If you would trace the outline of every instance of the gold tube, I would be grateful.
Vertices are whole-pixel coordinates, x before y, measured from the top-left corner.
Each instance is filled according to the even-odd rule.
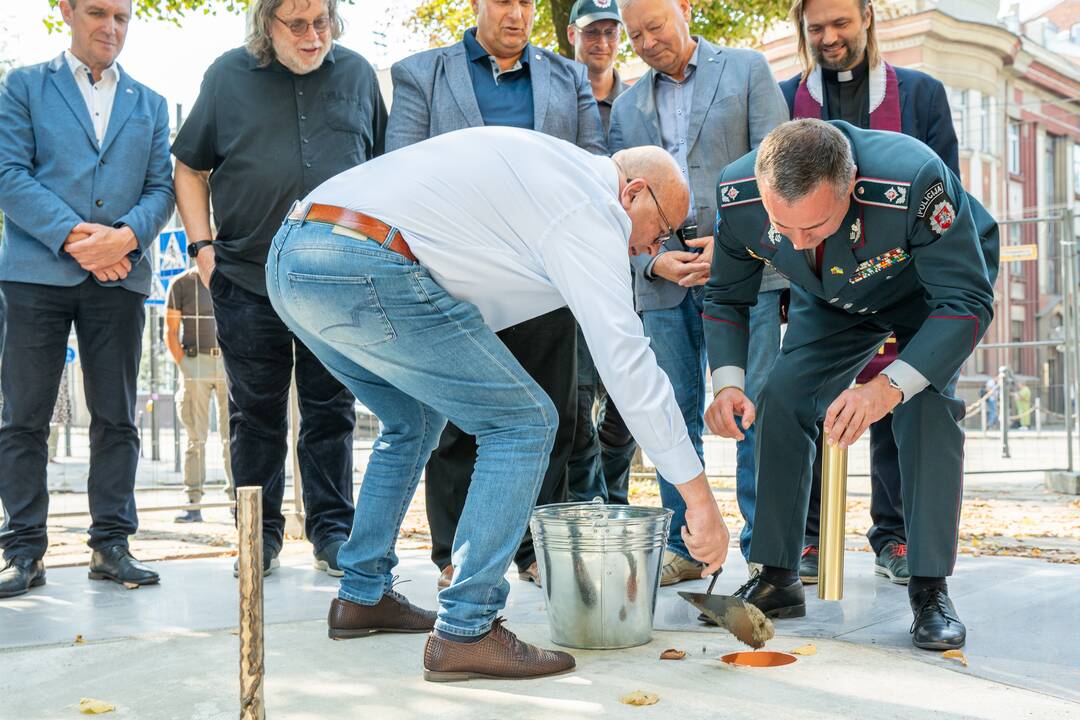
[[[824,446],[825,452],[822,464],[822,477],[819,544],[819,577],[818,594],[820,599],[838,601],[843,598],[843,583],[846,519],[847,473],[847,450],[826,442]]]

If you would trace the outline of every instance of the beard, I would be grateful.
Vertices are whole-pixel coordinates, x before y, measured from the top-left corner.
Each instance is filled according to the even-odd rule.
[[[856,44],[857,41],[841,40],[832,47],[838,46],[843,48],[844,52],[838,59],[831,60],[826,57],[822,46],[812,46],[812,52],[815,62],[822,68],[833,71],[841,71],[851,68],[860,61],[865,50],[865,43]]]

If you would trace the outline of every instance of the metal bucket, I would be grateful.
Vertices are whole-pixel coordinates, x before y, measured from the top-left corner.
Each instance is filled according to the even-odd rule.
[[[535,508],[530,523],[546,600],[552,641],[560,645],[588,649],[612,649],[642,645],[650,641],[662,561],[672,515],[671,511],[663,508],[611,505],[595,502],[558,504]]]

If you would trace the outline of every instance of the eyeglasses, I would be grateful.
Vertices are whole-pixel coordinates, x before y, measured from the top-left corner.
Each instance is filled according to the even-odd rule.
[[[587,39],[591,41],[596,41],[602,39],[612,42],[618,39],[621,29],[617,26],[615,27],[602,30],[590,28],[582,31],[582,35]]]
[[[325,15],[318,17],[313,21],[309,21],[302,19],[298,19],[286,21],[275,15],[274,18],[287,27],[293,36],[298,37],[302,37],[307,34],[309,28],[313,28],[317,34],[321,34],[327,31],[330,26],[330,20],[329,16]]]
[[[652,246],[658,248],[662,246],[674,235],[676,231],[667,218],[661,208],[654,192],[647,183],[646,188],[653,200],[663,224],[667,227],[667,232],[662,234],[655,239]]]

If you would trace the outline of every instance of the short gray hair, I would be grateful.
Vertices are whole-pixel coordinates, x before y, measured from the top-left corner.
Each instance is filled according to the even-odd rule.
[[[816,189],[822,181],[832,185],[839,197],[847,193],[855,168],[851,146],[845,135],[833,125],[818,119],[802,119],[783,123],[768,134],[759,146],[755,167],[755,174],[759,181],[764,183],[786,203],[790,204],[805,197]]]
[[[285,0],[256,0],[249,11],[249,25],[245,43],[247,50],[254,56],[261,67],[269,65],[275,58],[271,33],[272,24],[276,22],[275,15]],[[332,40],[337,40],[343,34],[344,25],[337,11],[338,0],[324,0],[330,20]],[[308,7],[314,0],[306,0]],[[305,0],[295,0],[299,3]]]

